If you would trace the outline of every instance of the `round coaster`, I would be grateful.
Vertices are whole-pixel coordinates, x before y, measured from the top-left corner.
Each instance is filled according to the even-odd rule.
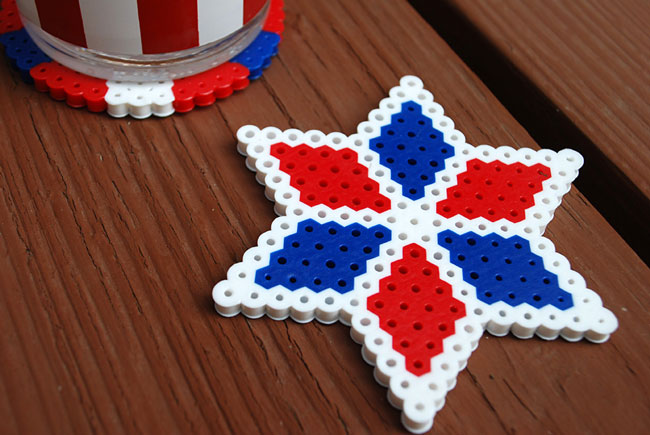
[[[0,46],[4,47],[5,55],[26,83],[33,83],[37,90],[49,93],[53,99],[66,102],[70,107],[77,108],[85,107],[92,112],[105,112],[114,117],[131,116],[138,119],[143,119],[153,115],[164,117],[177,112],[189,112],[197,106],[207,106],[247,87],[251,81],[259,78],[270,64],[272,58],[277,52],[284,25],[283,0],[271,0],[270,10],[261,33],[244,51],[229,61],[210,70],[183,79],[151,82],[124,82],[101,79],[76,72],[52,60],[36,46],[22,26],[15,0],[0,0]]]

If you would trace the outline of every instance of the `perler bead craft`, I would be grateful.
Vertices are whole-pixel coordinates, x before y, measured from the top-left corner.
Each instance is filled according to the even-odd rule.
[[[196,107],[209,105],[247,87],[250,81],[260,77],[278,51],[278,47],[284,27],[283,0],[271,0],[271,5],[263,30],[250,46],[230,61],[202,73],[181,79],[155,82],[123,82],[100,79],[76,72],[52,60],[36,46],[23,27],[14,0],[0,0],[0,45],[4,47],[5,54],[14,68],[18,70],[26,83],[34,83],[37,90],[49,93],[53,99],[66,102],[70,106],[76,108],[86,107],[91,112],[105,112],[114,117],[123,117],[128,115],[140,119],[155,115],[161,117],[168,116],[176,112],[188,112]]]
[[[246,165],[255,172],[280,216],[237,265],[233,265],[212,293],[216,309],[222,316],[270,317],[279,321],[288,317],[298,322],[341,322],[351,326],[351,337],[362,346],[362,357],[373,366],[376,381],[388,388],[389,403],[402,410],[402,422],[409,431],[420,434],[431,428],[435,416],[485,330],[498,337],[510,333],[520,338],[565,339],[604,342],[617,327],[617,318],[602,306],[601,299],[542,234],[583,163],[582,156],[573,150],[552,151],[469,145],[417,77],[406,76],[353,135],[244,126],[237,132],[239,151],[246,155]]]

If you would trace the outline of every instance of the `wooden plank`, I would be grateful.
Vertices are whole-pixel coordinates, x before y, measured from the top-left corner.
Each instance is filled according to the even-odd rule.
[[[441,2],[410,0],[460,56],[539,143],[551,148],[576,147],[592,164],[585,168],[578,184],[582,191],[647,264],[650,260],[650,235],[646,223],[650,210],[650,172],[646,169],[650,158],[647,143],[649,138],[647,116],[650,110],[647,100],[650,92],[647,54],[650,38],[644,26],[650,12],[645,2],[628,1],[616,3],[602,1],[546,2],[487,1],[478,3],[464,0],[448,0]]]
[[[538,147],[531,138],[423,20],[404,1],[289,0],[287,27],[280,54],[264,77],[241,94],[184,116],[141,121],[119,120],[70,109],[23,85],[7,66],[0,67],[0,100],[7,109],[0,113],[0,323],[0,413],[6,433],[81,432],[207,432],[376,433],[400,430],[399,413],[391,408],[344,326],[220,318],[213,310],[209,290],[272,223],[273,209],[235,149],[234,131],[244,123],[351,132],[403,74],[419,74],[470,142]],[[442,433],[529,432],[641,432],[650,424],[648,395],[650,337],[639,325],[647,325],[650,271],[575,188],[566,198],[546,233],[621,320],[620,330],[604,345],[485,337],[436,420],[435,428]]]
[[[489,0],[480,2],[465,0],[451,0],[453,4],[512,60],[514,64],[566,113],[576,124],[644,193],[646,197],[650,197],[650,153],[648,148],[650,105],[650,34],[647,29],[650,18],[650,9],[645,1],[628,0],[621,2],[579,0],[566,2],[518,1]]]

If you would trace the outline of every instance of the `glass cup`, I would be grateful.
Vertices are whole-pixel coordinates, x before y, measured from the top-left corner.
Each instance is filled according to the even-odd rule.
[[[24,27],[37,45],[54,60],[70,68],[88,75],[111,80],[132,81],[168,80],[196,74],[228,61],[246,48],[261,31],[269,8],[270,0],[16,0]]]

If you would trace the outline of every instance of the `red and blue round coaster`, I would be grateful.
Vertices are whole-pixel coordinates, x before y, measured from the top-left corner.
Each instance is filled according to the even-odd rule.
[[[26,83],[33,83],[37,90],[49,93],[52,98],[58,101],[64,101],[73,108],[86,108],[92,112],[105,112],[114,117],[130,116],[141,119],[154,115],[164,117],[177,112],[189,112],[197,106],[207,106],[246,88],[252,80],[258,79],[270,64],[272,58],[277,52],[284,26],[283,0],[271,0],[271,7],[262,32],[244,51],[229,61],[210,70],[183,79],[151,82],[124,82],[101,79],[76,72],[52,60],[38,48],[24,29],[14,0],[0,0],[0,46],[4,47],[5,55]]]

